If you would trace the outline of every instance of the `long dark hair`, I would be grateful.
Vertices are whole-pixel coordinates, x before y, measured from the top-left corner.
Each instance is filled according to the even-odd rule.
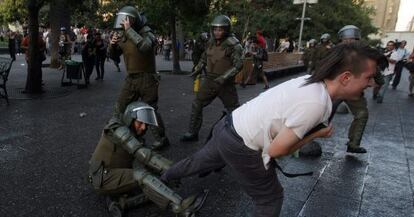
[[[366,66],[366,61],[369,59],[376,61],[381,57],[381,54],[375,49],[361,42],[357,41],[357,42],[346,43],[340,44],[331,49],[328,53],[326,57],[319,61],[319,65],[316,67],[315,71],[307,80],[306,84],[309,84],[322,81],[325,79],[332,80],[336,78],[340,74],[345,71],[349,71],[353,74],[358,76],[363,72]]]

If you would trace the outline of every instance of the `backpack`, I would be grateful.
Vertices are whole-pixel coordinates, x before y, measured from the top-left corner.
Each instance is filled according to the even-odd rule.
[[[268,53],[264,48],[263,51],[263,55],[262,60],[264,61],[268,61]]]

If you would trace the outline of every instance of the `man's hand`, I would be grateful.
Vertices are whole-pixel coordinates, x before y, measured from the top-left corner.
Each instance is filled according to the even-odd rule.
[[[131,26],[131,24],[128,16],[125,16],[127,17],[123,20],[122,24],[124,27],[125,31],[128,30]]]
[[[197,64],[193,69],[192,73],[189,75],[191,77],[195,80],[199,74],[201,74],[202,69],[203,67]]]
[[[118,34],[114,34],[112,38],[111,39],[110,44],[113,45],[117,44],[120,40],[120,37],[119,39]]]
[[[333,126],[331,122],[328,127],[323,128],[314,133],[315,137],[320,138],[326,138],[331,137],[334,132]]]

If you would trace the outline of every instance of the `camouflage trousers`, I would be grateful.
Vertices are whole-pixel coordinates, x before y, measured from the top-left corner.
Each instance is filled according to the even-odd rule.
[[[359,147],[368,119],[369,114],[368,112],[367,101],[365,97],[361,95],[361,98],[357,100],[346,100],[345,102],[348,106],[354,118],[349,129],[348,134],[349,141],[347,145],[351,147]]]
[[[158,96],[158,92],[159,80],[157,74],[147,73],[140,73],[138,74],[129,74],[125,80],[124,84],[122,88],[116,104],[114,110],[114,116],[121,117],[128,104],[134,101],[140,100],[148,104],[154,108],[156,112],[158,127],[151,127],[149,128],[156,140],[159,141],[165,137],[165,128],[161,116],[157,111]]]
[[[202,124],[203,114],[203,108],[210,104],[216,97],[219,97],[227,111],[231,112],[239,106],[238,96],[236,88],[233,81],[229,81],[224,84],[220,84],[216,82],[211,78],[202,78],[199,90],[192,104],[192,109],[189,130],[190,133],[194,134],[198,134]]]

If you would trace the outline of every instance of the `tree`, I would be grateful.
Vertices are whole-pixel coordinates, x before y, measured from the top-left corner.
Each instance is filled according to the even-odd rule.
[[[29,57],[28,61],[27,76],[25,90],[26,93],[42,93],[42,73],[41,69],[42,65],[39,53],[39,12],[43,5],[44,5],[45,1],[41,0],[27,0],[26,4],[28,9],[28,18],[29,46],[28,51]]]
[[[211,2],[210,18],[215,15],[220,14],[225,14],[238,19],[233,28],[237,36],[241,38],[246,34],[243,32],[251,32],[257,29],[265,30],[271,37],[278,38],[289,36],[292,38],[298,38],[299,32],[299,22],[295,18],[300,17],[302,9],[302,5],[293,5],[292,0],[241,0],[243,1],[232,0],[224,1],[216,0]],[[353,24],[360,28],[365,38],[370,34],[378,31],[371,23],[369,15],[373,13],[373,10],[364,6],[363,1],[347,0],[319,0],[317,4],[308,5],[306,16],[312,19],[306,22],[303,34],[303,39],[319,38],[322,33],[330,33],[335,41],[337,36],[337,31],[345,25]]]
[[[25,1],[23,0],[2,0],[0,4],[0,18],[2,23],[6,23],[17,22],[23,23],[28,15],[27,6]]]

